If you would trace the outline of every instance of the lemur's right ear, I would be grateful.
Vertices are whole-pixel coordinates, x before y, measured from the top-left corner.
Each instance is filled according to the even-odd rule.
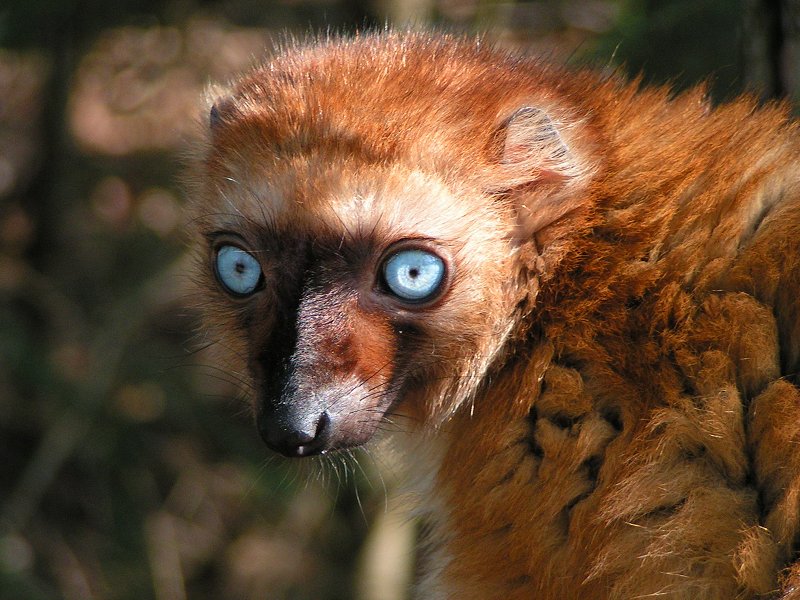
[[[231,98],[222,97],[217,99],[212,105],[210,109],[208,118],[209,128],[213,134],[219,131],[230,118],[235,109],[233,101]]]
[[[211,130],[216,130],[220,126],[222,121],[219,110],[216,104],[213,104],[209,112],[209,126]]]

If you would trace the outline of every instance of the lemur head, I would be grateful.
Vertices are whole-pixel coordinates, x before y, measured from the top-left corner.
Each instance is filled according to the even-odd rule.
[[[389,413],[406,414],[418,425],[439,424],[473,396],[535,298],[540,251],[532,235],[576,207],[569,201],[588,170],[577,158],[571,116],[544,90],[534,99],[504,79],[505,58],[480,50],[473,44],[445,44],[420,36],[404,35],[325,44],[292,50],[243,78],[212,103],[206,143],[191,185],[199,272],[207,327],[225,354],[226,367],[252,383],[254,415],[266,445],[287,456],[306,456],[363,444],[371,438]],[[534,82],[547,91],[547,72]]]

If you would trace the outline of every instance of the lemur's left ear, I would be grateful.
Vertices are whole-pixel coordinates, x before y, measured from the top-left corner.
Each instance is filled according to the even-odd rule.
[[[513,113],[501,124],[499,134],[503,141],[500,162],[501,171],[505,180],[503,184],[510,188],[536,181],[555,183],[566,181],[581,174],[581,166],[562,135],[563,126],[558,125],[548,113],[538,107],[524,106]]]
[[[493,184],[494,191],[506,192],[514,198],[517,204],[520,225],[517,237],[525,238],[570,211],[579,200],[578,189],[586,180],[590,170],[573,150],[565,137],[568,126],[557,121],[544,110],[533,106],[523,106],[514,112],[502,122],[498,130],[495,149],[496,175]]]

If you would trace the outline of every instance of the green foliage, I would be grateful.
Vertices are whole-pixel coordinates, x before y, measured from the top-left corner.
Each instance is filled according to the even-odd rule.
[[[679,89],[684,89],[710,80],[712,90],[716,98],[727,98],[742,92],[742,68],[743,0],[623,0],[616,26],[601,39],[595,52],[598,61],[608,60],[611,56],[616,64],[622,64],[628,73],[643,74],[645,82],[668,83]]]

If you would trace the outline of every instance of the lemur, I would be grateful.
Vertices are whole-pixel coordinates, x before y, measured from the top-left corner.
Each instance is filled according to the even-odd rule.
[[[431,525],[417,596],[426,599],[800,598],[800,309],[800,141],[787,107],[745,97],[714,107],[701,87],[681,94],[591,70],[573,70],[494,49],[483,42],[440,34],[385,32],[293,44],[213,96],[190,170],[190,195],[198,287],[209,337],[220,341],[221,365],[248,378],[255,425],[269,448],[290,458],[321,455],[369,444],[388,419],[404,424],[401,444],[419,481],[422,507]]]

